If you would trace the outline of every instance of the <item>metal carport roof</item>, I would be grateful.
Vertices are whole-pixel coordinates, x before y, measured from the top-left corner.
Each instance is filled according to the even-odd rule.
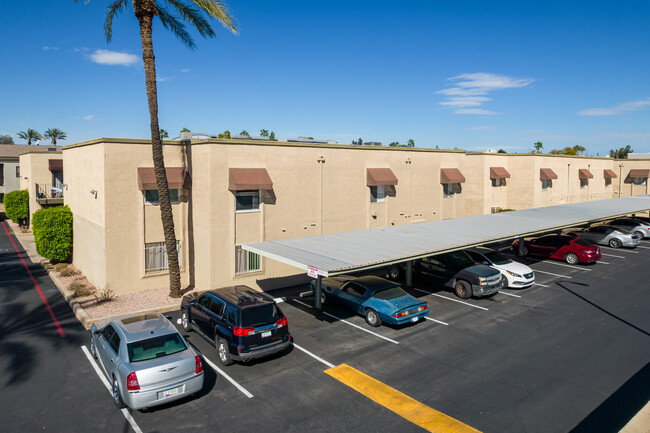
[[[650,195],[638,196],[569,204],[428,222],[378,228],[366,230],[246,244],[241,246],[246,250],[306,270],[310,267],[316,268],[322,276],[330,276],[352,271],[357,271],[415,259],[442,252],[466,248],[472,246],[536,234],[650,209]]]

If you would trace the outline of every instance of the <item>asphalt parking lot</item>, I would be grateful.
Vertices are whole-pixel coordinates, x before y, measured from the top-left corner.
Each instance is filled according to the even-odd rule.
[[[646,241],[636,250],[602,248],[603,260],[597,264],[572,266],[549,260],[522,259],[536,271],[537,285],[524,290],[505,290],[491,298],[461,300],[446,290],[416,278],[409,293],[429,303],[430,319],[402,327],[369,328],[364,319],[334,305],[326,305],[322,314],[310,307],[314,299],[298,296],[307,286],[294,287],[271,293],[287,300],[281,304],[296,346],[290,352],[254,362],[220,366],[215,348],[194,332],[182,333],[204,355],[206,376],[204,391],[195,397],[140,412],[114,409],[111,397],[84,351],[89,339],[60,304],[56,294],[48,291],[46,278],[36,275],[68,337],[58,336],[37,296],[22,289],[21,295],[39,315],[39,325],[48,330],[47,340],[38,343],[30,356],[38,380],[7,379],[1,388],[4,402],[18,383],[20,392],[2,409],[3,431],[30,431],[37,430],[80,431],[81,426],[91,426],[96,431],[263,431],[268,432],[291,431],[422,431],[432,425],[424,425],[380,398],[393,391],[410,399],[409,409],[438,411],[482,432],[521,432],[618,431],[650,398],[650,303],[647,298],[650,254],[650,241]],[[4,320],[2,346],[18,346],[40,335],[34,323],[17,324]],[[331,367],[349,366],[354,374],[369,376],[372,385],[358,390],[353,383],[337,377]],[[0,355],[2,369],[19,367],[20,359]],[[7,266],[13,260],[9,250],[0,265]],[[48,371],[42,358],[52,356]],[[167,315],[176,324],[178,312]],[[64,376],[57,369],[67,369]]]

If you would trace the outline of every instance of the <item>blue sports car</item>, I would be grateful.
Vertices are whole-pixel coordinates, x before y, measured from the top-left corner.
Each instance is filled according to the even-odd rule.
[[[355,277],[347,275],[326,278],[322,279],[322,302],[335,300],[347,308],[365,316],[366,323],[374,327],[380,326],[384,322],[392,324],[401,324],[419,321],[429,313],[427,304],[410,295],[393,282],[374,276]],[[312,291],[315,287],[315,281],[311,281]]]

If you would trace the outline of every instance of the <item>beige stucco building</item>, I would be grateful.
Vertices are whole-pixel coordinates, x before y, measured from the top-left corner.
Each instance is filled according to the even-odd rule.
[[[20,155],[20,190],[28,190],[29,194],[29,221],[36,211],[46,207],[63,205],[64,199],[64,195],[66,187],[63,176],[63,156],[61,151],[55,148],[54,150],[48,151],[31,150]]]
[[[240,283],[267,290],[300,281],[305,277],[296,269],[239,249],[243,243],[301,237],[489,213],[501,209],[520,209],[648,193],[649,160],[617,160],[601,158],[521,154],[489,154],[429,149],[376,147],[209,139],[186,143],[165,141],[164,154],[172,196],[175,227],[180,251],[182,284],[205,289]],[[118,294],[168,286],[164,241],[149,141],[105,138],[64,147],[63,156],[67,183],[64,200],[74,214],[74,263],[99,289],[110,289]]]

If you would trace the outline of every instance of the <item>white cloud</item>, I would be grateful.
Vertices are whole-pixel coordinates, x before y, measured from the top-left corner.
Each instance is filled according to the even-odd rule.
[[[469,73],[455,76],[447,79],[454,82],[453,86],[434,92],[446,96],[447,100],[438,104],[444,107],[454,109],[454,114],[495,115],[500,113],[480,108],[484,103],[492,99],[482,95],[498,90],[526,87],[535,81],[530,78],[517,78],[501,75],[486,73]]]
[[[467,130],[479,130],[477,131],[484,130],[492,130],[496,128],[493,126],[487,125],[483,125],[481,126],[476,126],[464,128]]]
[[[90,114],[91,115],[84,116],[80,118],[80,119],[88,121],[92,121],[101,120],[97,118],[94,115]]]
[[[92,61],[99,64],[106,65],[119,65],[128,66],[133,65],[139,62],[140,58],[136,55],[125,53],[107,50],[97,50],[89,56]]]
[[[182,69],[181,72],[186,73],[190,72],[191,70],[188,68],[184,68],[186,69]]]
[[[650,98],[646,98],[646,99],[622,103],[609,108],[589,108],[578,112],[579,115],[588,116],[611,116],[622,115],[627,113],[636,111],[650,106]]]
[[[47,51],[48,50],[59,50],[59,48],[55,46],[43,46],[42,49]]]
[[[166,77],[158,76],[156,79],[157,82],[165,82],[170,81],[174,78],[172,77]]]

